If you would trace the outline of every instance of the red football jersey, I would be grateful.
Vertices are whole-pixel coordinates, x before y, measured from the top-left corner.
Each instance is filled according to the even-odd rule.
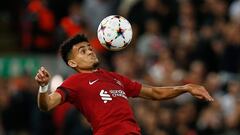
[[[125,77],[113,72],[109,72],[103,69],[99,69],[92,73],[78,73],[67,78],[57,90],[57,92],[61,94],[62,98],[62,102],[69,102],[73,104],[87,119],[90,123],[93,128],[94,135],[140,135],[140,129],[136,122],[134,118],[133,112],[128,102],[128,97],[137,97],[139,94],[141,88],[141,84],[137,82],[132,81]]]

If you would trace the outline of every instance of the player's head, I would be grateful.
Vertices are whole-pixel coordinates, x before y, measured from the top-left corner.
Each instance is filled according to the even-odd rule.
[[[78,34],[73,37],[70,38],[63,42],[61,46],[60,47],[60,53],[65,63],[69,66],[78,71],[95,69],[99,64],[98,58],[97,58],[95,53],[93,51],[91,45],[90,45],[88,40],[85,36],[81,34]]]

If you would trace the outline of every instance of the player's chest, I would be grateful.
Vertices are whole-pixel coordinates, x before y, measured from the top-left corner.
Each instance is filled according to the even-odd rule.
[[[78,95],[79,97],[79,99],[84,99],[84,101],[97,101],[104,104],[116,101],[127,101],[127,97],[125,92],[123,82],[120,80],[111,76],[97,75],[99,76],[93,76],[87,77],[81,80],[79,80],[81,84]]]

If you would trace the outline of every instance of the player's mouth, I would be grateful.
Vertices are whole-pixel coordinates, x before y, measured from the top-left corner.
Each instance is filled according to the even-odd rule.
[[[96,56],[91,56],[91,59],[96,59]]]

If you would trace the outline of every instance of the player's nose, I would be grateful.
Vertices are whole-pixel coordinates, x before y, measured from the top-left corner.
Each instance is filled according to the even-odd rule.
[[[89,49],[87,51],[88,56],[89,55],[94,55],[94,54],[93,50]]]

